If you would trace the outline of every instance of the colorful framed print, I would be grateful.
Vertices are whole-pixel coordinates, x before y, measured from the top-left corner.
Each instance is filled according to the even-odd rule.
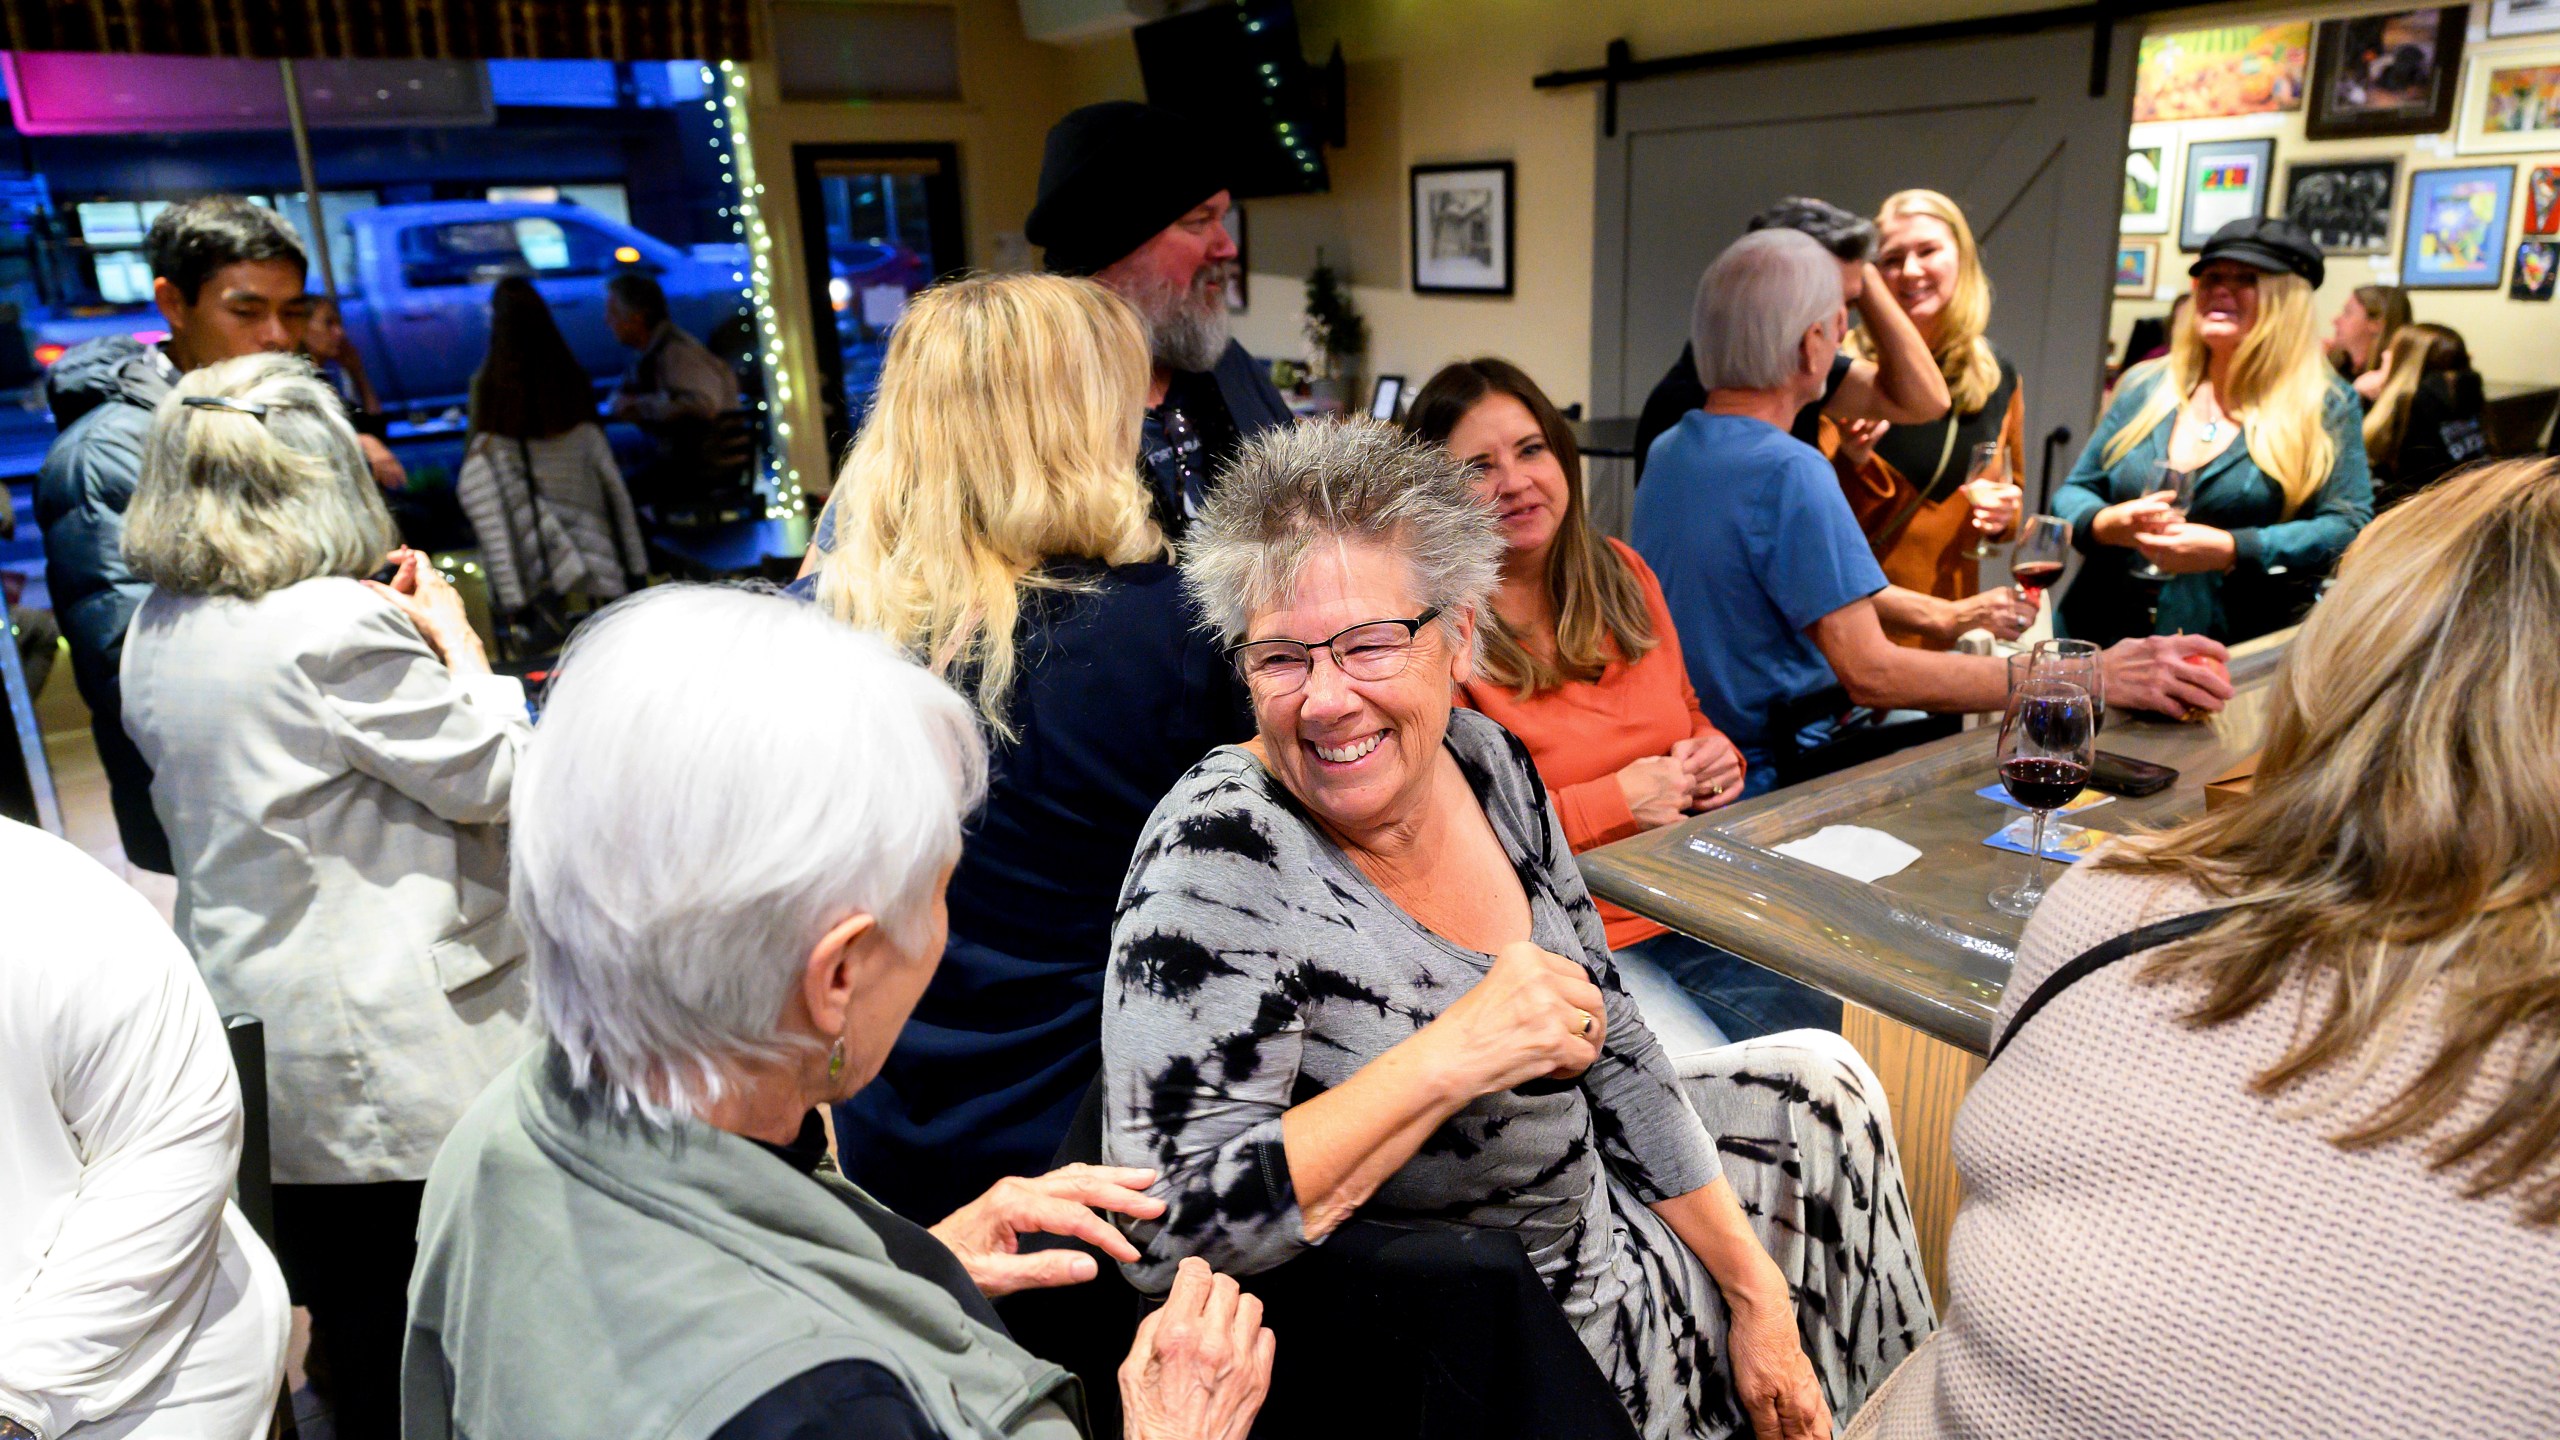
[[[2396,157],[2328,162],[2295,162],[2288,166],[2284,215],[2306,229],[2327,254],[2350,255],[2382,254],[2388,251],[2399,164]]]
[[[2264,25],[2237,25],[2146,36],[2139,45],[2133,115],[2134,122],[2195,119],[2294,110],[2302,107],[2312,34],[2311,23],[2303,21]]]
[[[2441,132],[2450,125],[2459,93],[2460,63],[2468,22],[2467,4],[2359,16],[2322,22],[2318,28],[2306,117],[2307,137],[2316,140]]]
[[[2475,51],[2465,63],[2461,116],[2456,137],[2456,151],[2465,154],[2560,150],[2560,43]]]
[[[2529,34],[2560,32],[2560,0],[2490,0],[2487,34],[2492,39]]]
[[[2549,302],[2554,294],[2555,270],[2560,270],[2560,242],[2525,240],[2518,243],[2509,292],[2510,298],[2528,301]]]
[[[2164,235],[2168,228],[2172,146],[2164,143],[2132,147],[2127,151],[2120,232],[2134,234]]]
[[[2524,188],[2526,210],[2522,230],[2526,235],[2551,235],[2560,232],[2560,166],[2537,166],[2529,170]]]
[[[2402,284],[2411,289],[2495,289],[2501,281],[2514,171],[2509,165],[2416,171],[2412,173],[2404,229]]]
[[[1500,161],[1475,164],[1413,166],[1410,170],[1410,243],[1413,289],[1416,293],[1503,296],[1513,294],[1513,162]]]
[[[2115,271],[2114,294],[2117,298],[2148,299],[2155,294],[2161,241],[2155,238],[2119,238]]]
[[[2271,138],[2190,143],[2187,150],[2182,203],[2180,209],[2180,250],[2198,252],[2215,231],[2234,220],[2263,216],[2267,210],[2275,141]]]

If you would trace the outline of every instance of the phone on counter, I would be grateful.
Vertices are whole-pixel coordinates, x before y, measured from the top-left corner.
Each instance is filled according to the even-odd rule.
[[[2088,784],[2090,788],[2125,798],[2139,798],[2156,794],[2172,785],[2180,773],[2172,768],[2111,752],[2101,750],[2096,752]]]

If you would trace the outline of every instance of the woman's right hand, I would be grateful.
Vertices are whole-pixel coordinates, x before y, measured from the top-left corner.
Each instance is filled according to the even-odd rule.
[[[1693,784],[1688,770],[1679,759],[1668,755],[1643,757],[1622,768],[1615,776],[1633,819],[1647,830],[1671,824],[1683,819],[1692,800]]]
[[[363,584],[407,614],[448,670],[468,674],[488,674],[490,667],[459,593],[419,551],[403,547],[388,557],[399,567],[389,585],[367,579]]]
[[[2132,549],[2136,533],[2159,533],[2179,523],[2179,516],[2171,506],[2172,492],[2159,491],[2103,508],[2090,521],[2090,531],[2098,543]]]
[[[1854,419],[1838,423],[1838,442],[1834,457],[1835,463],[1847,470],[1860,469],[1872,456],[1874,447],[1892,427],[1890,422],[1882,419]]]
[[[1140,1324],[1132,1350],[1117,1373],[1124,1405],[1123,1433],[1131,1440],[1243,1440],[1267,1393],[1276,1345],[1274,1334],[1262,1325],[1263,1304],[1229,1277],[1215,1274],[1204,1260],[1192,1256],[1181,1261],[1167,1301]]]
[[[1504,946],[1483,979],[1422,1031],[1445,1050],[1438,1073],[1457,1078],[1469,1098],[1499,1092],[1536,1079],[1574,1079],[1596,1061],[1607,1034],[1603,995],[1580,965],[1525,941]]]

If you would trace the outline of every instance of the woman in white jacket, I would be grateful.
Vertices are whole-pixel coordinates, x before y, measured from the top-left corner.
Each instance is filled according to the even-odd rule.
[[[600,424],[591,382],[531,279],[515,275],[497,282],[490,299],[490,348],[471,385],[471,434],[457,482],[457,497],[475,529],[496,612],[511,619],[545,598],[585,595],[601,600],[620,596],[647,567],[646,553],[626,486]]]
[[[189,373],[160,406],[123,538],[128,563],[156,588],[137,613],[123,654],[124,723],[153,770],[152,802],[170,837],[179,882],[175,922],[223,1012],[254,1014],[267,1025],[277,1257],[328,1358],[339,1435],[394,1435],[404,1296],[423,1181],[432,1156],[466,1104],[528,1041],[522,943],[508,914],[505,825],[518,751],[531,732],[520,685],[492,673],[454,592],[416,552],[393,552],[394,530],[347,423],[327,389],[291,356],[251,356]],[[390,584],[366,581],[390,556]]]
[[[274,1261],[228,1197],[243,1145],[243,1103],[220,1020],[185,951],[141,896],[61,839],[0,819],[0,909],[11,917],[0,950],[0,1196],[0,1438],[54,1440],[253,1440],[268,1432],[286,1349],[288,1301]]]

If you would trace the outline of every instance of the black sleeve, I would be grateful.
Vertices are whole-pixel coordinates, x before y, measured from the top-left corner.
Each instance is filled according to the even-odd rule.
[[[745,1407],[714,1432],[713,1440],[944,1440],[943,1435],[914,1403],[902,1383],[883,1367],[869,1361],[845,1360],[826,1363],[790,1378]]]
[[[1686,413],[1705,404],[1705,389],[1698,378],[1693,346],[1685,345],[1678,360],[1653,389],[1642,407],[1635,437],[1633,461],[1635,480],[1640,482],[1651,444],[1662,434],[1677,425]]]

